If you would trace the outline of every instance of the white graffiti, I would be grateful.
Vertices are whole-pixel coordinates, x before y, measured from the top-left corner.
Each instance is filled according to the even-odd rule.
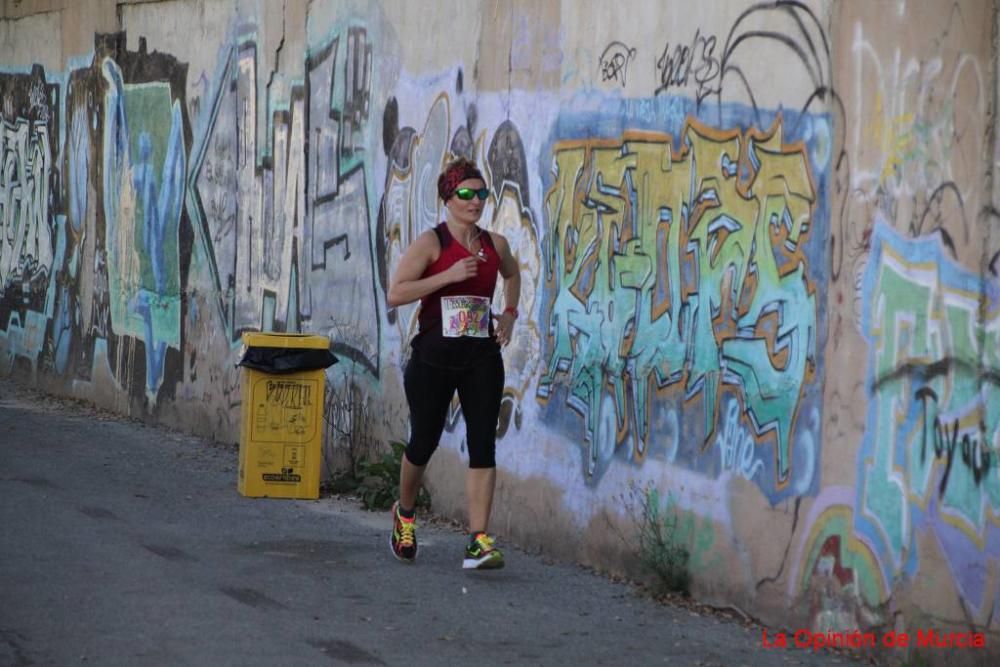
[[[288,93],[261,103],[257,40],[251,35],[234,45],[218,84],[204,133],[195,150],[196,225],[202,232],[212,258],[220,295],[219,308],[227,319],[232,337],[247,329],[307,329],[332,337],[340,353],[378,374],[380,333],[369,207],[368,164],[358,138],[368,119],[372,45],[362,28],[350,28],[346,36],[338,33],[307,55],[305,76],[309,86],[293,85]],[[266,112],[266,124],[258,122]]]
[[[36,275],[49,275],[53,261],[53,246],[49,224],[50,176],[50,146],[47,128],[43,123],[32,125],[22,118],[13,123],[0,119],[0,216],[0,287],[7,285],[10,281],[19,279],[26,284]]]
[[[752,480],[763,467],[763,462],[755,457],[755,447],[753,438],[749,431],[740,424],[740,416],[741,412],[739,402],[735,400],[729,400],[727,406],[723,429],[716,437],[715,443],[719,451],[723,470],[736,472],[747,480]]]
[[[975,247],[974,220],[983,203],[979,186],[980,154],[988,126],[988,81],[976,51],[977,32],[947,5],[940,5],[940,26],[921,43],[928,47],[919,51],[883,40],[860,20],[855,24],[851,49],[853,90],[850,96],[847,140],[852,160],[847,216],[852,220],[873,220],[877,210],[894,229],[911,236],[920,236],[940,227],[946,231],[958,257]],[[854,279],[854,328],[861,331],[861,282],[864,275],[871,224],[851,225],[848,238],[840,239],[842,251],[847,253]],[[978,31],[978,38],[988,38],[988,31]]]

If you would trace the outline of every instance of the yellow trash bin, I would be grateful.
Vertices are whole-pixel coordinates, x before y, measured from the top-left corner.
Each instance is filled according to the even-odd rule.
[[[325,384],[325,369],[337,361],[329,350],[329,339],[319,335],[253,332],[243,334],[244,353],[240,362],[241,378],[242,415],[238,475],[238,491],[242,496],[255,497],[316,499],[319,495]]]

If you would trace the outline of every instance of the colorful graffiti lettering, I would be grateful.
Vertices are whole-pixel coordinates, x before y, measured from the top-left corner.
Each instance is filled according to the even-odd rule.
[[[136,52],[126,50],[123,34],[98,35],[90,62],[60,77],[47,77],[38,67],[29,75],[0,76],[6,107],[30,120],[33,138],[25,137],[32,154],[25,159],[23,173],[7,168],[4,181],[20,190],[7,204],[17,203],[19,258],[12,267],[5,262],[15,256],[0,249],[0,272],[8,286],[14,273],[23,297],[18,305],[4,299],[2,308],[11,305],[10,316],[0,313],[8,353],[34,369],[89,381],[99,347],[114,379],[132,396],[152,405],[163,387],[171,385],[180,374],[169,372],[170,358],[180,352],[183,271],[187,253],[180,236],[186,225],[183,203],[188,140],[182,88],[183,68],[171,55],[147,53],[142,39]],[[32,197],[44,195],[44,205],[31,210],[25,207]],[[59,160],[52,160],[49,152],[58,151]],[[3,123],[8,130],[20,125]]]
[[[544,249],[551,302],[549,364],[539,383],[539,396],[545,401],[562,374],[568,374],[568,404],[586,417],[586,438],[592,442],[599,425],[605,388],[613,396],[618,444],[631,441],[630,456],[641,460],[652,438],[652,396],[669,385],[683,386],[685,400],[702,395],[704,442],[711,442],[725,385],[737,389],[741,409],[756,438],[773,441],[776,486],[781,489],[790,479],[793,434],[804,386],[813,379],[817,344],[817,308],[814,286],[806,275],[807,259],[802,247],[809,232],[816,198],[804,147],[784,144],[780,120],[767,132],[716,131],[691,118],[681,133],[683,147],[677,150],[671,136],[647,132],[626,132],[621,140],[561,141],[554,150],[554,183],[544,203],[549,223]]]
[[[287,102],[268,101],[266,139],[258,137],[258,80],[257,43],[252,36],[236,41],[225,58],[194,154],[189,203],[196,229],[206,250],[219,297],[218,306],[234,342],[245,329],[296,331],[303,327],[331,336],[333,350],[378,376],[380,331],[370,218],[369,187],[362,140],[368,117],[373,47],[364,28],[351,25],[308,52],[305,64],[308,86],[293,85]]]
[[[869,347],[867,382],[873,396],[868,409],[865,436],[857,458],[856,528],[875,548],[886,579],[917,572],[916,531],[925,528],[935,533],[964,600],[978,613],[984,601],[994,599],[1000,612],[1000,589],[989,593],[987,560],[997,561],[1000,554],[1000,383],[996,381],[1000,360],[1000,299],[996,288],[950,259],[938,236],[909,240],[895,233],[884,220],[878,219],[872,232],[870,260],[864,277],[862,325]]]

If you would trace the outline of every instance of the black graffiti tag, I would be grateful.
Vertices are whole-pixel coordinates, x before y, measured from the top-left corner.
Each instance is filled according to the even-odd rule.
[[[961,454],[961,461],[971,471],[975,485],[980,485],[989,472],[992,456],[985,437],[985,424],[980,423],[978,432],[981,437],[973,437],[966,431],[959,440],[959,420],[953,420],[949,423],[943,423],[937,413],[937,394],[929,387],[922,387],[915,392],[914,397],[922,403],[922,429],[921,462],[926,462],[928,431],[932,431],[934,457],[945,462],[945,468],[939,486],[939,497],[944,497],[957,451]],[[928,420],[932,411],[935,416],[932,420]]]
[[[626,84],[627,71],[629,64],[635,56],[636,50],[619,41],[613,41],[606,47],[599,60],[602,81],[619,81],[624,88]]]
[[[671,87],[682,88],[694,83],[696,96],[699,101],[712,92],[710,85],[719,75],[721,67],[719,61],[714,54],[717,43],[716,36],[702,36],[698,29],[690,45],[675,44],[672,49],[670,42],[666,43],[662,53],[656,64],[656,68],[659,73],[660,86],[656,89],[656,94],[667,92]]]

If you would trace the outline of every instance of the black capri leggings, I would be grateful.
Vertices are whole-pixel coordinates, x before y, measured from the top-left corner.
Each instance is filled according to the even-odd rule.
[[[426,465],[439,443],[453,396],[457,390],[466,426],[470,468],[495,468],[496,433],[505,377],[503,361],[500,354],[491,355],[462,369],[447,368],[429,364],[419,359],[419,355],[415,350],[404,372],[404,387],[410,411],[411,433],[406,452],[407,459],[416,466]]]

